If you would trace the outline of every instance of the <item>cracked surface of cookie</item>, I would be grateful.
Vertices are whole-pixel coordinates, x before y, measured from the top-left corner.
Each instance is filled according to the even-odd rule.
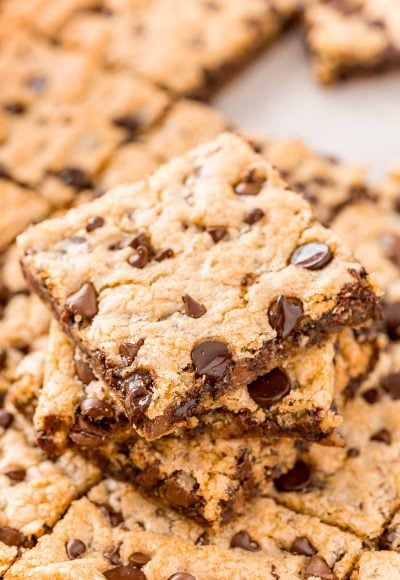
[[[400,4],[399,0],[308,0],[305,4],[305,19],[307,44],[313,56],[313,69],[316,79],[323,83],[330,83],[357,74],[362,74],[400,65],[400,31],[399,26]]]
[[[150,178],[130,186],[117,188],[101,198],[32,228],[19,238],[23,265],[31,284],[51,307],[63,326],[78,344],[97,373],[120,394],[129,418],[146,437],[157,438],[198,412],[199,403],[209,396],[216,400],[228,390],[241,387],[278,365],[291,351],[308,346],[325,335],[350,325],[359,325],[379,314],[374,286],[360,265],[333,234],[315,222],[309,204],[298,195],[289,191],[277,173],[239,137],[225,133],[215,140],[165,165]],[[202,314],[184,305],[181,298],[187,295],[202,308]],[[94,218],[102,225],[88,231],[88,222]],[[249,222],[247,216],[260,209],[262,215]],[[226,231],[226,237],[214,239],[215,229]]]
[[[210,577],[224,579],[233,576],[241,580],[246,578],[263,579],[280,577],[303,578],[307,571],[323,566],[326,573],[341,579],[349,573],[361,547],[361,542],[352,535],[321,523],[315,518],[299,515],[277,505],[271,499],[261,498],[249,505],[246,515],[221,530],[207,530],[167,510],[162,510],[139,495],[133,486],[106,480],[90,491],[87,497],[74,503],[52,533],[40,540],[38,546],[25,555],[9,572],[8,578],[71,578],[78,573],[84,578],[94,578],[96,573],[111,577],[110,568],[117,574],[119,566],[137,567],[137,577],[151,579],[168,578],[177,573],[191,574],[195,579],[202,580]],[[66,550],[73,540],[83,548],[73,560],[67,556]]]

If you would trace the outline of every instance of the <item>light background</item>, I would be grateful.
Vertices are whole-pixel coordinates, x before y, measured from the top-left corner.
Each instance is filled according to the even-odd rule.
[[[316,85],[311,76],[310,63],[300,33],[293,30],[265,52],[254,62],[240,72],[218,95],[213,104],[226,114],[231,121],[245,128],[254,130],[262,135],[276,137],[298,137],[317,151],[338,156],[343,161],[360,163],[368,166],[373,183],[381,178],[395,158],[400,156],[400,71],[353,80],[328,88]]]

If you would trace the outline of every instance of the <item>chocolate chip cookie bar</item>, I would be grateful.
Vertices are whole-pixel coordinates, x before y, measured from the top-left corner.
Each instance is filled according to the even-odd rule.
[[[33,444],[34,438],[27,425],[21,423],[20,417],[9,409],[2,407],[0,413],[0,573],[4,573],[19,555],[34,545],[37,538],[53,526],[63,514],[73,500],[86,491],[100,479],[100,471],[77,454],[69,451],[55,462],[46,459],[40,449]]]
[[[329,523],[350,531],[367,540],[379,540],[392,516],[400,508],[400,435],[398,427],[400,376],[400,351],[398,343],[392,343],[380,356],[375,368],[354,397],[347,402],[343,412],[344,422],[340,430],[346,443],[344,448],[329,448],[314,444],[307,448],[293,470],[275,481],[272,494],[280,502],[297,511],[314,515]]]
[[[346,78],[355,74],[363,74],[400,65],[400,34],[398,28],[398,24],[400,12],[400,2],[396,0],[381,2],[374,0],[308,0],[305,4],[305,20],[307,44],[313,56],[313,69],[316,79],[323,83],[330,83]]]
[[[147,438],[153,439],[172,431],[180,423],[203,412],[203,400],[214,400],[245,385],[279,365],[293,350],[304,348],[347,326],[360,325],[380,314],[374,285],[359,264],[337,238],[315,221],[309,203],[288,189],[275,170],[238,136],[223,134],[219,138],[165,165],[150,178],[130,186],[117,188],[103,197],[28,230],[20,239],[21,261],[31,285],[51,307],[64,329],[76,341],[96,373],[120,395],[131,423]],[[263,397],[257,397],[259,406],[264,406]]]
[[[75,502],[64,517],[50,534],[40,539],[38,545],[20,559],[11,569],[6,578],[12,580],[23,578],[71,578],[78,575],[83,578],[93,578],[97,575],[112,579],[125,577],[143,579],[204,580],[208,578],[225,579],[233,576],[239,580],[251,579],[302,578],[306,577],[344,578],[349,574],[361,549],[361,542],[351,534],[321,523],[315,518],[299,515],[279,506],[269,499],[260,498],[249,505],[247,513],[221,530],[207,530],[143,499],[132,486],[106,479],[89,492],[88,496]]]

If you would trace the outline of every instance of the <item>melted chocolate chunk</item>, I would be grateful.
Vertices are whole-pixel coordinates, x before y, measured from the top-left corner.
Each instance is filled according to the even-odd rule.
[[[145,574],[138,568],[132,564],[125,565],[120,565],[116,567],[103,572],[104,575],[107,580],[146,580]]]
[[[218,243],[220,241],[226,236],[227,232],[226,228],[220,227],[216,227],[218,228],[211,228],[207,230],[208,233],[211,237],[214,242],[214,243]]]
[[[12,101],[14,102],[8,102],[3,105],[3,109],[6,113],[10,115],[17,116],[21,115],[26,112],[26,106],[24,103],[16,101]]]
[[[362,396],[367,403],[371,405],[376,404],[381,398],[381,396],[377,388],[372,388],[370,389],[369,389],[363,393],[362,392]]]
[[[302,536],[296,539],[292,544],[290,550],[292,554],[306,556],[310,557],[314,555],[317,551],[311,543],[306,537]]]
[[[82,169],[75,167],[66,167],[58,173],[59,179],[66,185],[74,188],[77,190],[89,189],[93,187],[93,185],[88,175]]]
[[[196,319],[202,316],[206,313],[206,308],[186,293],[182,298],[184,304],[185,310],[186,315],[192,318]]]
[[[262,209],[258,208],[254,208],[246,214],[243,220],[246,224],[253,225],[262,219],[265,215],[264,211]]]
[[[5,474],[13,483],[17,483],[21,482],[25,479],[26,475],[26,469],[22,468],[12,468],[14,469],[9,469]]]
[[[265,182],[265,178],[258,176],[251,170],[245,177],[234,186],[234,190],[237,195],[255,196],[259,194]]]
[[[304,461],[299,460],[291,470],[274,480],[275,487],[278,491],[283,492],[301,491],[307,488],[311,482],[311,469]]]
[[[138,249],[139,247],[143,247],[147,248],[150,257],[154,254],[154,249],[152,245],[149,237],[144,233],[141,233],[136,236],[129,242],[128,246],[134,249]]]
[[[195,545],[203,546],[205,545],[209,545],[209,537],[207,532],[203,532],[197,539],[195,542]]]
[[[0,409],[0,427],[2,427],[6,430],[12,423],[14,418],[12,413],[9,412],[2,409],[1,411]]]
[[[152,396],[153,382],[151,374],[144,370],[139,370],[134,373],[124,382],[125,396],[125,405],[126,411],[130,420],[135,423],[140,419],[150,404]]]
[[[324,243],[316,242],[311,242],[299,246],[293,253],[290,259],[290,264],[312,270],[317,270],[322,268],[332,261],[333,255],[328,245]]]
[[[396,540],[396,531],[392,529],[388,528],[386,528],[383,533],[378,540],[378,546],[379,550],[392,550],[394,546],[393,545]]]
[[[253,539],[246,530],[241,530],[234,535],[231,540],[230,544],[230,548],[240,548],[247,551],[256,552],[261,550],[261,547],[258,542]]]
[[[104,556],[115,566],[121,564],[120,549],[120,544],[119,544],[104,552]]]
[[[393,302],[395,303],[384,304],[383,310],[384,312],[384,319],[386,324],[388,336],[393,340],[400,340],[400,302]]]
[[[385,391],[392,399],[396,400],[400,399],[400,372],[396,372],[388,375],[381,380],[382,387]]]
[[[123,517],[121,513],[116,511],[110,506],[106,504],[100,504],[99,507],[101,511],[109,520],[112,527],[115,527],[119,525],[124,521]]]
[[[197,483],[194,478],[189,479],[185,481],[186,486],[184,488],[180,481],[180,476],[179,472],[170,476],[165,482],[163,488],[163,493],[169,505],[176,508],[182,508],[187,509],[197,503],[197,499],[194,490]],[[191,490],[186,487],[189,482],[191,486]]]
[[[141,119],[137,116],[133,115],[123,115],[113,119],[113,123],[116,127],[124,129],[130,133],[134,133],[141,127],[142,123]]]
[[[347,457],[350,458],[355,458],[359,456],[360,456],[360,450],[356,448],[349,448],[347,452]]]
[[[103,218],[97,216],[93,216],[88,219],[86,226],[86,230],[87,232],[91,232],[103,226],[105,222]]]
[[[317,555],[313,555],[310,559],[304,571],[304,578],[316,577],[322,580],[335,580],[335,575],[323,559]]]
[[[219,379],[225,376],[232,363],[232,354],[230,349],[226,344],[216,340],[204,340],[195,346],[191,353],[191,357],[195,370],[196,376],[204,376],[208,379]]]
[[[86,551],[86,546],[84,542],[78,539],[71,539],[66,542],[65,547],[68,558],[71,560],[77,559],[80,556]]]
[[[107,418],[112,418],[114,415],[112,407],[106,402],[97,398],[93,397],[88,397],[81,402],[80,407],[80,411],[83,416],[96,420]]]
[[[303,314],[303,307],[302,302],[298,299],[281,295],[276,299],[274,300],[270,306],[268,313],[269,322],[282,338],[287,338],[296,327]]]
[[[120,344],[119,347],[119,354],[129,361],[131,364],[135,359],[139,350],[144,343],[144,339],[139,339],[136,343],[132,343],[127,341]]]
[[[146,565],[151,559],[152,558],[148,555],[141,552],[135,552],[129,556],[129,562],[134,565],[138,568],[140,568]]]
[[[174,255],[174,251],[170,248],[166,248],[159,251],[155,254],[154,259],[158,262],[160,262],[166,259],[172,258]]]
[[[72,430],[69,435],[70,438],[76,445],[84,447],[96,447],[104,443],[107,433],[100,427],[94,424],[89,420],[80,415],[77,418]]]
[[[370,440],[386,444],[387,445],[391,445],[392,441],[392,437],[390,433],[387,429],[384,428],[371,435]]]
[[[75,314],[80,315],[85,318],[92,318],[98,313],[97,295],[94,286],[90,283],[84,283],[78,291],[70,295],[67,300],[67,307]]]
[[[136,254],[129,257],[127,261],[132,266],[137,268],[142,269],[148,264],[150,260],[149,251],[147,247],[143,246],[138,246],[136,249]]]
[[[248,385],[248,391],[252,399],[262,408],[267,408],[279,402],[290,393],[291,387],[289,379],[285,372],[278,368],[276,368],[268,373],[258,378]]]
[[[74,361],[75,365],[75,370],[78,377],[83,383],[87,385],[93,380],[97,380],[89,364],[82,359],[78,356],[76,356]]]
[[[13,528],[6,526],[0,527],[0,542],[2,542],[8,546],[12,546],[19,547],[24,543],[25,538],[23,534],[17,530]]]

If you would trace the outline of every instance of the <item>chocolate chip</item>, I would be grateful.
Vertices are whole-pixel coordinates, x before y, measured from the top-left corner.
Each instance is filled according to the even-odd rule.
[[[129,562],[134,565],[138,568],[140,568],[146,565],[151,559],[152,558],[148,555],[141,552],[135,552],[129,556]]]
[[[78,377],[83,383],[87,385],[93,380],[97,380],[89,364],[82,359],[78,356],[76,356],[74,361],[75,365],[75,370]]]
[[[139,350],[144,343],[144,339],[139,339],[136,343],[128,342],[129,341],[124,342],[119,345],[119,354],[125,358],[130,363],[132,363],[136,357]]]
[[[12,413],[9,412],[4,410],[0,410],[0,427],[2,427],[6,429],[10,426],[13,421],[13,417]]]
[[[112,121],[115,127],[124,129],[130,133],[134,133],[141,127],[142,123],[138,116],[132,115],[125,115],[114,118]]]
[[[4,370],[7,364],[7,351],[4,347],[0,347],[0,370]]]
[[[0,542],[2,542],[8,546],[14,546],[19,547],[23,544],[25,539],[23,534],[17,530],[8,526],[0,527]]]
[[[313,555],[309,561],[305,569],[304,574],[304,578],[316,577],[325,580],[335,580],[335,575],[322,558],[318,556]]]
[[[182,298],[184,304],[185,310],[186,315],[192,318],[196,319],[202,316],[206,313],[206,308],[186,293]]]
[[[216,340],[204,340],[195,346],[191,353],[191,357],[195,370],[196,376],[204,376],[209,379],[219,379],[224,377],[232,363],[232,354],[230,349],[226,344]]]
[[[381,242],[382,246],[385,256],[393,262],[396,266],[400,267],[400,236],[393,234],[386,234],[381,237]]]
[[[292,469],[278,478],[274,480],[275,487],[278,491],[282,492],[301,491],[308,487],[311,481],[311,469],[305,462],[298,460]]]
[[[268,408],[280,401],[290,393],[291,387],[289,379],[285,372],[278,368],[275,368],[266,374],[258,378],[248,385],[248,392],[252,399],[262,408]]]
[[[210,541],[209,540],[209,536],[207,532],[205,531],[199,536],[195,542],[195,545],[203,546],[205,545],[209,545]]]
[[[392,399],[396,400],[400,399],[400,372],[394,372],[396,373],[391,373],[383,378],[381,381],[382,386],[385,391]]]
[[[124,521],[123,517],[121,513],[116,511],[109,505],[105,504],[100,504],[99,508],[104,515],[109,519],[110,523],[113,527],[115,527],[119,525]]]
[[[350,458],[355,458],[359,456],[360,456],[360,450],[356,448],[349,448],[347,451],[347,457]]]
[[[86,230],[87,232],[91,232],[96,229],[101,228],[104,224],[105,222],[103,218],[97,216],[93,216],[88,219],[86,226]]]
[[[121,564],[120,549],[120,544],[119,544],[104,552],[104,556],[114,565],[116,566],[120,564]]]
[[[11,115],[16,116],[23,114],[26,110],[26,106],[24,103],[15,101],[16,102],[10,102],[3,104],[3,108],[5,112]]]
[[[142,269],[148,264],[150,260],[148,248],[144,246],[138,246],[136,250],[136,254],[129,257],[127,261],[130,265],[140,269]]]
[[[218,243],[220,241],[226,236],[227,232],[226,228],[220,227],[216,227],[218,228],[211,228],[207,230],[208,233],[211,237],[214,242],[214,243]]]
[[[387,445],[391,445],[392,441],[392,437],[389,431],[388,430],[383,428],[372,435],[371,436],[369,440],[383,443]]]
[[[116,567],[103,572],[104,576],[109,580],[146,580],[145,574],[135,566],[132,564],[125,565],[120,565]]]
[[[36,76],[32,77],[29,77],[26,81],[26,85],[34,91],[38,93],[39,93],[43,92],[46,87],[47,81],[46,77],[40,76]]]
[[[158,262],[160,262],[166,259],[172,258],[174,255],[174,251],[170,248],[166,248],[159,251],[155,254],[154,259]]]
[[[296,539],[292,544],[290,550],[292,554],[306,556],[310,557],[314,555],[317,551],[307,538],[302,536]]]
[[[103,444],[104,442],[105,435],[96,433],[89,430],[84,430],[80,431],[71,431],[69,435],[70,439],[77,445],[81,447],[97,447]]]
[[[246,530],[241,530],[235,534],[232,538],[230,542],[230,548],[240,548],[247,551],[256,552],[261,550],[259,543],[252,538]]]
[[[90,179],[86,173],[82,169],[75,167],[66,167],[58,173],[59,179],[66,185],[74,188],[77,190],[90,189],[93,185]]]
[[[265,215],[264,211],[262,209],[258,208],[254,208],[246,214],[243,220],[246,224],[252,225],[256,223],[262,219]]]
[[[179,572],[172,575],[167,579],[170,580],[196,580],[196,577],[190,574]]]
[[[78,291],[70,295],[67,300],[67,304],[70,310],[75,314],[81,315],[86,318],[92,318],[98,313],[97,295],[94,286],[90,283],[84,283]]]
[[[393,550],[395,541],[396,541],[396,537],[397,535],[395,530],[388,528],[386,528],[383,533],[378,540],[378,546],[379,550]]]
[[[80,402],[80,411],[83,416],[91,418],[96,420],[113,417],[113,410],[111,406],[106,402],[97,398],[93,397],[89,397]]]
[[[175,508],[181,508],[188,510],[193,505],[198,503],[198,500],[193,492],[197,484],[196,480],[189,475],[182,475],[182,472],[176,472],[166,480],[163,486],[163,493],[169,505]]]
[[[386,324],[388,336],[393,340],[400,340],[400,302],[392,302],[394,303],[384,304],[383,309],[384,315],[384,319]]]
[[[297,247],[290,259],[290,264],[312,270],[317,270],[322,268],[332,261],[333,255],[328,245],[324,243],[316,242],[310,242]]]
[[[12,468],[14,469],[9,469],[5,474],[12,482],[17,483],[21,482],[25,479],[26,475],[26,469],[22,468]]]
[[[362,396],[367,403],[371,405],[375,404],[379,401],[381,397],[379,392],[377,388],[372,388],[362,393]]]
[[[137,249],[140,247],[145,247],[148,251],[150,256],[154,253],[154,249],[148,236],[144,233],[141,233],[136,236],[129,242],[128,246],[132,248]]]
[[[153,382],[151,375],[146,370],[139,370],[132,374],[128,379],[124,381],[125,397],[125,406],[129,419],[134,423],[138,421],[149,406],[152,398]]]
[[[258,176],[251,170],[245,177],[234,186],[234,190],[237,195],[255,196],[259,194],[265,182],[265,178]]]
[[[70,560],[72,560],[76,559],[86,551],[86,546],[84,542],[78,539],[71,539],[66,542],[65,547],[67,555]]]
[[[269,322],[282,338],[287,338],[296,327],[303,314],[303,307],[302,302],[298,299],[281,295],[276,299],[274,300],[270,306],[268,313]]]

